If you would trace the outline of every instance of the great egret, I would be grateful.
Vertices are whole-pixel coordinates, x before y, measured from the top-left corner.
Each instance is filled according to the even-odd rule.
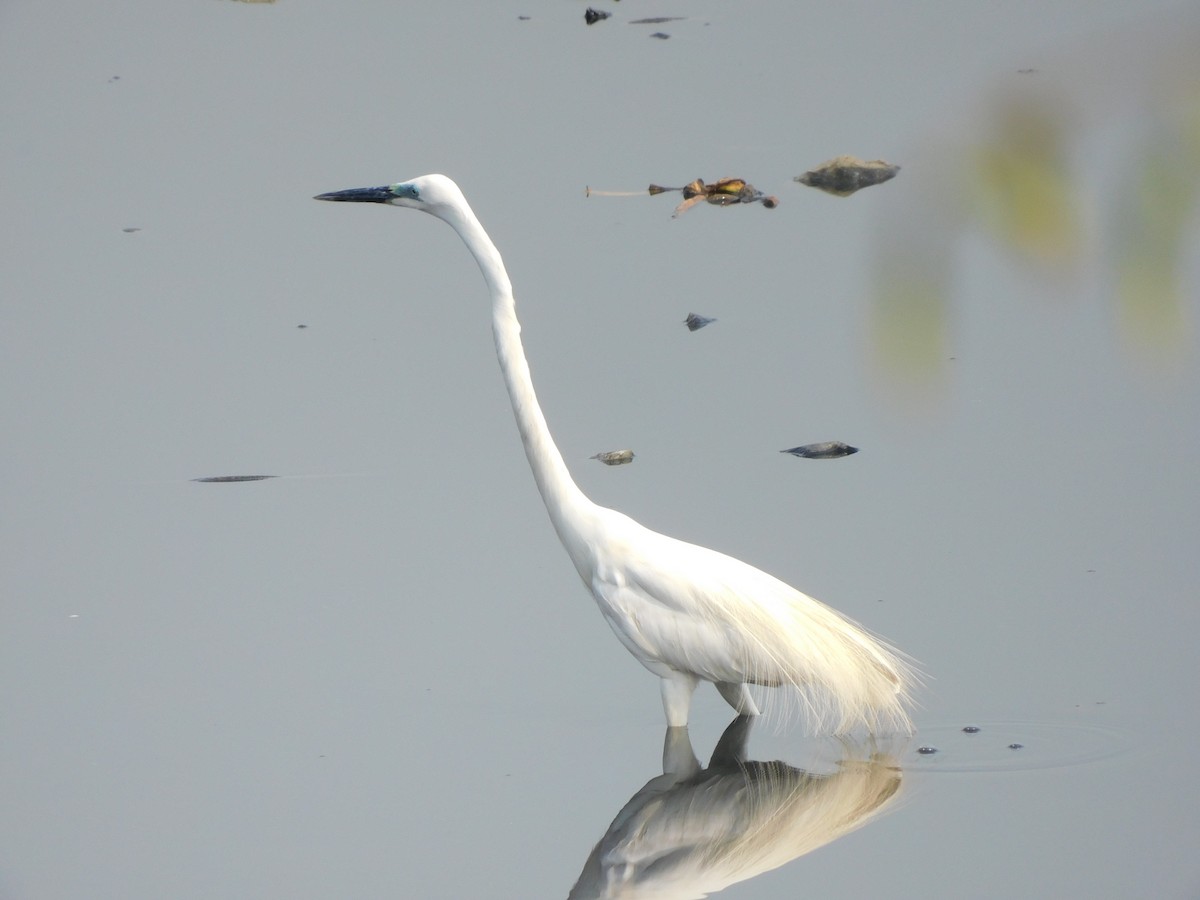
[[[442,219],[458,233],[480,268],[491,295],[494,337],[500,366],[533,476],[558,536],[617,638],[647,669],[661,678],[661,693],[668,726],[686,726],[693,693],[699,681],[710,681],[739,714],[756,715],[760,712],[746,685],[791,686],[807,705],[816,726],[842,733],[861,725],[871,728],[911,728],[906,708],[915,676],[899,654],[830,608],[740,560],[654,532],[621,513],[592,503],[574,483],[548,428],[536,398],[521,340],[511,283],[499,253],[456,184],[445,176],[433,174],[389,185],[319,194],[318,200],[377,203],[420,210]]]

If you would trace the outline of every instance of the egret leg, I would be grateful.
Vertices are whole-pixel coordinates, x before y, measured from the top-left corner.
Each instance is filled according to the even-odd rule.
[[[662,678],[661,690],[664,709],[669,727],[686,726],[688,721],[690,706],[693,693],[698,683],[698,679],[692,675],[678,672]]]
[[[717,682],[715,685],[720,694],[739,715],[750,716],[757,716],[761,713],[750,693],[747,685],[742,683]]]

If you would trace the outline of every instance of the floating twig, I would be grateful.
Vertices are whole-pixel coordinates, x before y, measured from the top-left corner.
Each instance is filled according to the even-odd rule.
[[[265,480],[280,477],[275,475],[228,475],[224,476],[215,476],[195,478],[191,480],[200,483],[227,483],[248,482]]]

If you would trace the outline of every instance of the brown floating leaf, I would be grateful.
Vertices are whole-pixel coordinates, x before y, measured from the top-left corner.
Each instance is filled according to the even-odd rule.
[[[681,191],[685,200],[675,208],[673,216],[677,217],[697,203],[703,200],[717,206],[761,202],[767,208],[775,208],[778,204],[778,198],[765,195],[743,179],[737,178],[722,178],[708,185],[701,179],[697,179],[682,187],[674,188],[651,184],[647,189],[651,196],[670,191]]]
[[[890,164],[882,160],[874,160],[867,162],[851,156],[839,156],[793,179],[800,183],[839,196],[848,196],[863,188],[883,183],[893,178],[900,171],[900,166]]]
[[[829,441],[804,445],[780,451],[784,453],[788,453],[798,457],[815,459],[836,458],[858,453],[858,448],[851,446],[839,441]]]

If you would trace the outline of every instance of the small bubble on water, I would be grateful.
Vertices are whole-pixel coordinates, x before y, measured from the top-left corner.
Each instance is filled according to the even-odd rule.
[[[931,755],[937,753],[938,751],[937,747],[927,746],[922,746],[917,749],[916,753],[924,755]]]
[[[968,725],[970,726],[965,726],[961,729],[963,733],[972,734],[980,733],[981,729],[979,726]]]

